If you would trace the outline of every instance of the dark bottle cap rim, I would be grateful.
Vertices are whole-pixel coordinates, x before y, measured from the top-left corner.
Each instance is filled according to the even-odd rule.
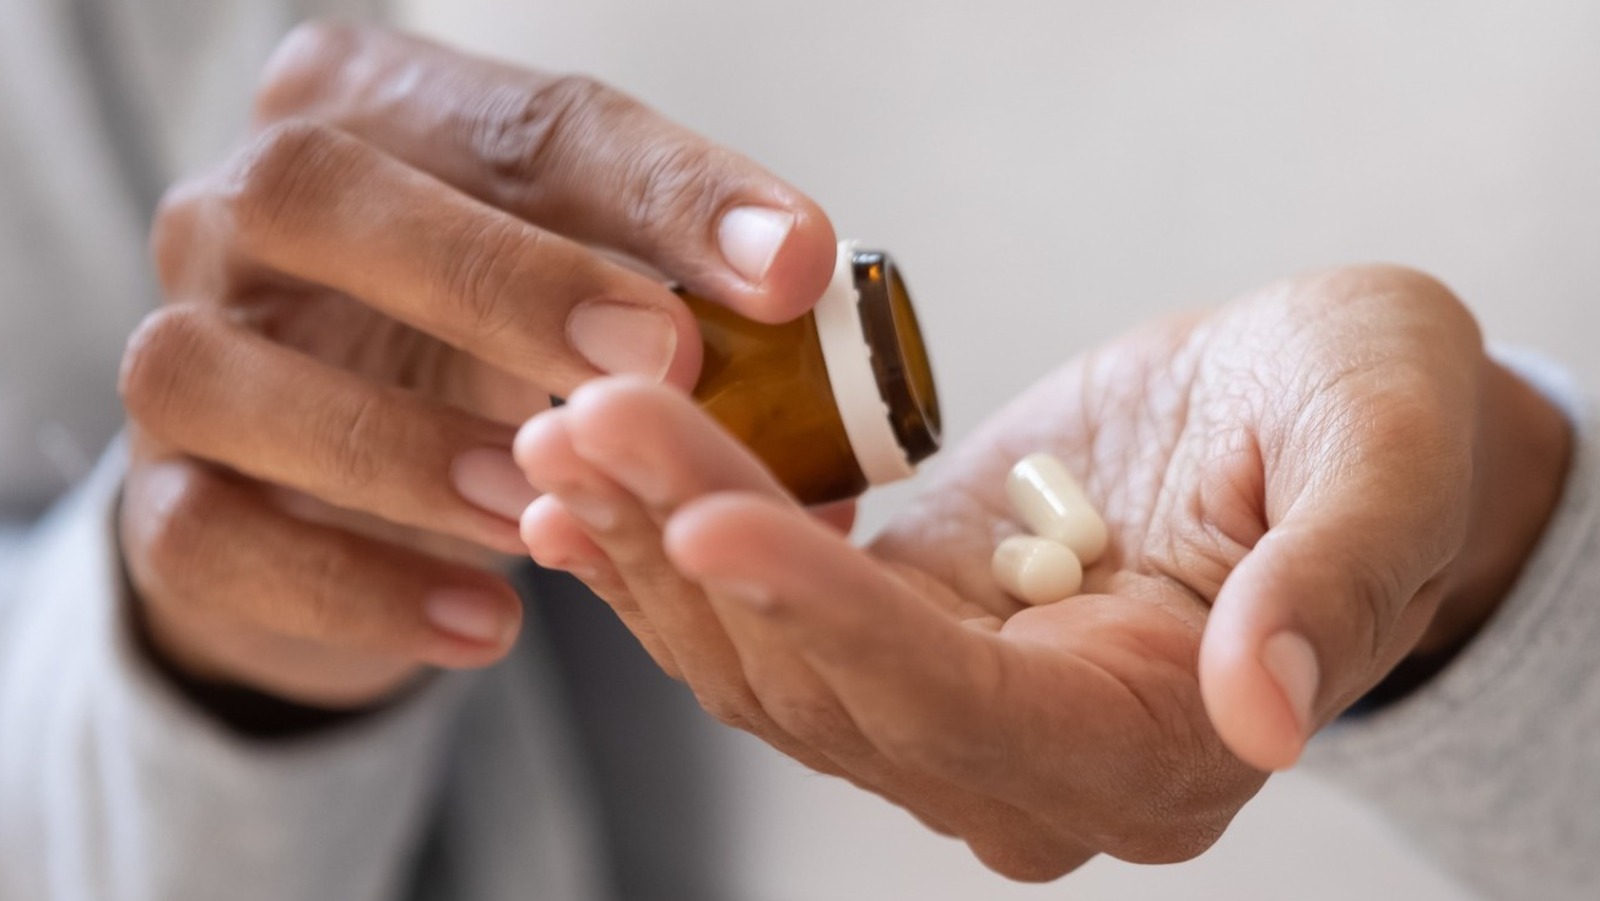
[[[924,338],[900,272],[887,252],[872,250],[854,250],[851,261],[855,284],[859,294],[858,310],[863,332],[871,352],[871,362],[884,402],[889,406],[890,425],[910,464],[918,464],[939,450],[942,438],[942,416]],[[906,301],[897,305],[892,294],[896,286]],[[907,342],[915,342],[915,351],[909,351]]]

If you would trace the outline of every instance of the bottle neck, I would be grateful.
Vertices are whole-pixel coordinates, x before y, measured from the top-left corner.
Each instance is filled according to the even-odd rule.
[[[937,400],[921,336],[903,284],[889,257],[882,252],[858,250],[851,242],[840,244],[834,276],[815,310],[815,320],[834,399],[859,466],[871,484],[884,484],[911,476],[915,464],[933,453],[939,445]]]
[[[888,254],[873,250],[856,250],[851,257],[852,274],[858,295],[858,313],[882,400],[888,406],[890,425],[910,464],[920,463],[938,450],[941,442],[941,417],[936,390],[925,342],[903,279]]]

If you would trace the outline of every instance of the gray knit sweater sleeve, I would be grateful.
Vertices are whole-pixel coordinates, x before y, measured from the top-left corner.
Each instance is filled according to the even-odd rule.
[[[1479,635],[1444,671],[1406,698],[1369,716],[1336,724],[1315,741],[1307,763],[1321,774],[1367,798],[1447,868],[1486,897],[1509,899],[1600,899],[1600,612],[1600,441],[1593,404],[1551,367],[1524,359],[1509,361],[1569,413],[1575,427],[1575,453],[1559,509],[1513,591]]]

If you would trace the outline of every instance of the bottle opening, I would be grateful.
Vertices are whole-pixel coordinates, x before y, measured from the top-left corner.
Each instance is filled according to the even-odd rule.
[[[852,260],[856,285],[860,294],[859,309],[864,332],[872,349],[872,366],[890,413],[890,424],[910,464],[920,463],[938,450],[942,439],[942,417],[930,357],[904,279],[890,257],[882,251],[858,250]]]

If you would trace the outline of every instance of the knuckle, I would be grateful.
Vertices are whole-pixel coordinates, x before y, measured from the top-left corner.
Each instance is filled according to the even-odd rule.
[[[1353,290],[1391,302],[1433,309],[1465,312],[1465,307],[1445,284],[1431,275],[1413,268],[1392,264],[1369,264],[1346,269],[1346,278],[1351,280]]]
[[[722,166],[723,153],[711,145],[688,139],[661,144],[645,145],[632,160],[624,182],[628,186],[625,208],[628,224],[644,233],[654,233],[713,220],[719,200],[718,192],[712,190]]]
[[[361,584],[354,571],[356,567],[348,547],[340,541],[303,542],[292,561],[295,604],[285,611],[284,629],[303,638],[321,639],[340,635],[349,631],[351,626],[348,600],[354,587]]]
[[[512,287],[521,274],[520,259],[535,256],[543,235],[537,230],[523,227],[512,219],[496,217],[471,217],[460,220],[441,243],[442,252],[436,284],[442,293],[443,308],[449,312],[448,321],[468,339],[488,337],[512,325],[518,314],[518,305],[512,299]]]
[[[350,165],[350,142],[329,126],[309,120],[287,120],[267,128],[235,158],[222,192],[224,202],[238,232],[238,239],[247,246],[260,243],[303,224],[308,214],[327,206],[328,193]]]
[[[126,344],[118,379],[119,392],[130,417],[148,427],[166,420],[185,392],[185,374],[208,345],[211,325],[208,315],[187,304],[162,308],[146,316],[133,331]]]
[[[1364,564],[1347,563],[1348,569],[1343,579],[1349,586],[1349,596],[1356,609],[1356,619],[1360,633],[1358,646],[1365,655],[1364,661],[1374,662],[1382,660],[1399,616],[1410,596],[1403,588],[1401,575],[1391,567],[1372,562]]]
[[[144,565],[166,584],[181,579],[198,555],[204,554],[214,534],[215,516],[227,489],[218,478],[192,463],[170,464],[157,491],[146,493],[147,502],[139,517],[143,525],[139,532],[144,537],[140,543]]]
[[[177,291],[191,271],[199,246],[200,232],[198,226],[209,194],[206,183],[200,179],[188,179],[175,184],[164,193],[159,202],[152,220],[149,249],[159,281],[169,294]]]
[[[469,120],[473,131],[470,142],[495,178],[514,193],[537,192],[559,160],[564,147],[574,144],[584,145],[604,137],[603,124],[618,113],[635,105],[631,99],[586,75],[564,75],[553,78],[531,91],[519,88],[497,92],[485,98],[479,115]]]
[[[1465,303],[1445,284],[1433,276],[1419,270],[1391,264],[1369,264],[1345,267],[1308,277],[1299,302],[1309,305],[1313,314],[1344,310],[1355,307],[1377,311],[1385,317],[1391,332],[1408,335],[1437,351],[1481,348],[1483,336],[1475,317]]]
[[[1453,380],[1441,380],[1420,372],[1408,374],[1402,372],[1390,377],[1390,390],[1371,392],[1373,409],[1369,414],[1362,453],[1393,471],[1387,482],[1412,497],[1419,508],[1431,509],[1432,515],[1418,525],[1411,550],[1419,563],[1439,567],[1455,555],[1465,538],[1469,517],[1469,495],[1460,487],[1473,482],[1476,446],[1475,425],[1467,415],[1459,415],[1461,391]],[[1378,572],[1380,587],[1400,591],[1403,586],[1398,573]]]
[[[356,399],[330,403],[316,429],[328,439],[326,464],[331,482],[348,499],[365,492],[378,482],[383,472],[383,449],[395,447],[389,412],[380,398],[368,395]]]
[[[360,51],[368,29],[353,23],[324,19],[308,21],[294,28],[278,45],[263,70],[256,92],[255,110],[258,121],[268,121],[304,112],[337,81],[337,76]]]
[[[1328,611],[1324,633],[1317,643],[1325,667],[1323,688],[1318,695],[1324,704],[1349,687],[1339,680],[1367,673],[1374,664],[1385,659],[1401,617],[1418,586],[1409,584],[1409,559],[1381,559],[1370,553],[1360,555],[1347,551],[1314,560],[1302,558],[1295,563],[1306,583],[1324,586],[1322,598],[1308,600],[1335,605]]]

